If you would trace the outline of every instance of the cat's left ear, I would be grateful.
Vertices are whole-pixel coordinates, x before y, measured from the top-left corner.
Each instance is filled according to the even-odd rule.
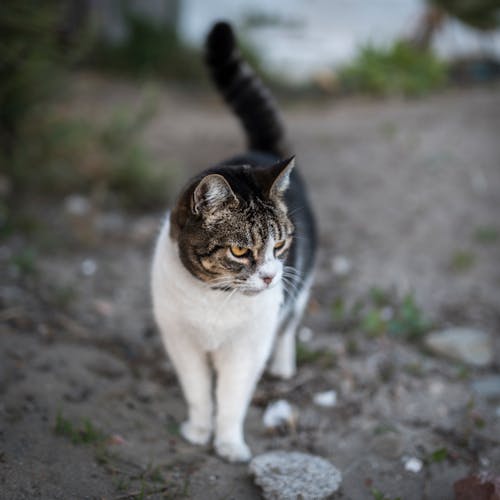
[[[269,193],[269,197],[281,197],[285,192],[288,188],[290,183],[290,176],[293,169],[295,165],[295,155],[289,158],[284,160],[277,163],[271,167],[274,179],[270,188]]]

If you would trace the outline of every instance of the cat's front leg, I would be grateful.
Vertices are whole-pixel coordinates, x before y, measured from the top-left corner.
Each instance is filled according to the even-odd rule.
[[[213,360],[217,375],[216,399],[217,403],[217,410],[214,447],[218,455],[231,462],[241,462],[248,461],[251,457],[251,452],[244,439],[243,430],[244,419],[255,387],[264,367],[272,346],[273,333],[257,338],[248,338],[238,339],[218,349],[213,355]]]
[[[188,419],[182,423],[180,431],[183,437],[192,444],[203,445],[207,444],[211,438],[213,427],[213,406],[211,394],[211,384],[212,376],[206,353],[185,333],[175,332],[167,328],[163,336],[164,341],[167,351],[176,371],[188,408]]]

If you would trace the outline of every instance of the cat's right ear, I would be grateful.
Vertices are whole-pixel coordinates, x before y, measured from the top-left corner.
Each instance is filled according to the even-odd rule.
[[[229,184],[223,176],[219,174],[209,174],[200,181],[193,192],[191,207],[194,214],[199,214],[204,211],[209,211],[219,207],[224,204],[233,202],[238,203],[237,199]]]

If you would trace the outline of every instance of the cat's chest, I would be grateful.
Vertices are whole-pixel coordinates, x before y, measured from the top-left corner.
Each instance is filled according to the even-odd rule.
[[[170,334],[191,335],[205,350],[213,350],[223,343],[241,336],[250,335],[257,339],[262,335],[274,335],[277,327],[283,296],[282,283],[264,292],[251,296],[236,292],[215,290],[211,289],[199,280],[194,279],[181,263],[175,247],[163,230],[158,242],[153,264],[153,296],[156,315],[161,317]]]

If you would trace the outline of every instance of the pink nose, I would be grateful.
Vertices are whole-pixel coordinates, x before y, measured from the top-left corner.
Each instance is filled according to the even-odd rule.
[[[274,278],[274,275],[265,275],[267,276],[262,276],[262,280],[266,285],[270,285]]]

